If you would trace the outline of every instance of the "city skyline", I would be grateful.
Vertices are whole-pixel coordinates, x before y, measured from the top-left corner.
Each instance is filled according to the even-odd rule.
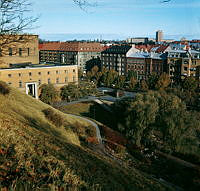
[[[129,37],[148,36],[152,37],[157,30],[164,30],[164,38],[169,38],[172,34],[181,37],[190,35],[193,38],[200,38],[200,18],[198,14],[198,10],[200,6],[200,2],[196,0],[189,1],[187,0],[173,0],[168,3],[162,3],[158,0],[111,0],[107,1],[103,0],[88,0],[93,3],[97,1],[97,6],[91,7],[87,7],[83,10],[73,3],[73,0],[59,0],[61,1],[45,0],[41,1],[35,0],[33,6],[33,14],[41,15],[37,24],[39,27],[31,31],[39,35],[54,34],[89,34],[112,35]]]

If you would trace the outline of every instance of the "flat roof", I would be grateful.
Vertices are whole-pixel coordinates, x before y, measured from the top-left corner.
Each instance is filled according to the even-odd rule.
[[[1,71],[10,70],[26,70],[35,69],[50,68],[60,68],[71,67],[75,66],[73,67],[78,67],[78,65],[53,65],[55,66],[49,65],[51,66],[37,66],[31,67],[29,66],[21,68],[0,68]]]

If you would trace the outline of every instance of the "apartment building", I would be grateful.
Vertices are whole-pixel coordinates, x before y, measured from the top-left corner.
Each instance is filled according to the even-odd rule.
[[[130,72],[128,71],[133,71],[137,74],[137,78],[138,80],[147,79],[150,74],[155,73],[159,75],[163,73],[164,71],[165,60],[162,54],[154,53],[140,52],[136,52],[138,53],[134,53],[127,55],[127,65],[126,69],[127,69],[126,73]]]
[[[8,68],[14,66],[37,64],[39,64],[39,60],[38,41],[38,36],[36,35],[4,35],[0,37],[0,46],[1,44],[0,51],[0,68]]]
[[[196,76],[197,72],[197,67],[200,66],[200,53],[199,51],[191,50],[173,50],[168,52],[167,61],[167,71],[173,81],[175,81],[179,82],[183,79],[188,76]]]
[[[100,43],[94,42],[49,42],[51,43],[47,43],[41,44],[39,45],[40,53],[40,62],[45,63],[52,63],[68,65],[78,65],[80,69],[86,70],[86,63],[91,60],[96,58],[100,58],[103,48]]]
[[[126,55],[127,53],[132,47],[128,45],[114,45],[116,46],[111,46],[111,47],[101,52],[101,56],[102,66],[108,69],[109,70],[113,69],[113,70],[117,71],[119,75],[126,75],[126,71],[127,59]]]

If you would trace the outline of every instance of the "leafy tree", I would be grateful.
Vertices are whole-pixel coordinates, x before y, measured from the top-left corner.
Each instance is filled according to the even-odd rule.
[[[146,82],[146,80],[142,80],[140,84],[140,89],[143,91],[147,91],[149,88]]]
[[[155,122],[156,115],[158,110],[158,104],[156,99],[152,96],[148,94],[138,94],[133,100],[129,100],[128,104],[126,104],[127,102],[123,104],[121,104],[126,106],[125,111],[125,122],[124,126],[120,126],[120,130],[126,135],[126,137],[133,141],[137,146],[141,146],[142,142],[141,141],[150,135],[151,131],[150,125]],[[121,101],[124,102],[124,101],[125,100]]]
[[[88,71],[86,75],[87,79],[90,81],[91,80],[93,76],[92,77],[92,72],[90,71]]]
[[[154,90],[156,85],[159,78],[159,77],[156,73],[152,73],[148,78],[147,83],[148,87],[150,88],[148,89]]]
[[[41,101],[45,102],[43,103],[51,104],[59,100],[59,94],[55,87],[54,88],[53,84],[43,84],[40,88],[40,90],[41,92],[39,97]]]
[[[130,78],[135,78],[136,80],[137,76],[137,73],[134,71],[129,70],[128,72],[127,79],[129,81],[132,79]]]
[[[104,84],[109,87],[113,84],[118,75],[118,73],[114,70],[110,70],[106,72],[103,77],[105,78],[103,78],[104,80]]]
[[[137,81],[135,77],[131,77],[130,80],[129,84],[129,88],[130,90],[134,90],[135,87],[137,83]]]
[[[100,79],[102,75],[102,71],[101,73],[100,71],[96,73],[96,77],[95,75],[98,85],[100,83]]]
[[[190,76],[190,77],[185,78],[182,85],[183,89],[191,91],[195,91],[198,86],[198,82],[197,81],[194,77]]]
[[[125,81],[126,80],[125,76],[117,76],[116,79],[116,83],[115,81],[116,87],[117,88],[119,88],[120,89],[124,87]]]
[[[60,93],[62,100],[66,100],[77,99],[81,97],[82,97],[82,96],[81,92],[76,84],[72,83],[71,83],[67,85],[66,85],[61,88],[61,95]]]
[[[178,97],[172,94],[167,93],[164,91],[162,92],[150,92],[143,94],[139,94],[133,99],[128,99],[119,101],[115,103],[113,107],[118,125],[119,130],[130,140],[131,140],[138,146],[149,146],[153,145],[157,147],[157,149],[163,149],[169,152],[177,152],[193,154],[198,151],[199,144],[198,135],[200,123],[199,121],[200,115],[196,114],[197,113],[187,111],[186,106]]]
[[[92,77],[95,77],[97,73],[99,70],[98,66],[94,66],[91,70]]]
[[[157,82],[155,86],[157,90],[158,89],[159,90],[160,89],[164,89],[168,87],[171,82],[169,75],[165,73],[164,73],[160,75]]]
[[[163,94],[158,96],[159,106],[159,115],[158,115],[156,120],[156,124],[163,136],[163,141],[165,149],[171,152],[190,152],[189,150],[197,148],[196,145],[197,145],[195,139],[195,126],[198,127],[198,125],[194,117],[190,117],[192,116],[186,109],[186,107],[184,103],[176,96],[170,94],[163,93]]]

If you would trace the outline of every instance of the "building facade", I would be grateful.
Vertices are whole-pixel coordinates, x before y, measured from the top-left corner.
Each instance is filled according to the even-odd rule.
[[[51,43],[47,43],[41,44],[39,45],[40,53],[40,62],[43,63],[48,63],[70,65],[78,65],[84,72],[86,69],[86,63],[91,60],[96,58],[100,58],[103,48],[100,43],[94,42],[49,42]]]
[[[163,38],[163,31],[162,30],[158,30],[157,32],[156,30],[156,42],[162,42]]]
[[[126,71],[127,59],[126,55],[127,53],[131,48],[131,46],[125,45],[115,45],[103,51],[102,50],[101,56],[102,66],[108,69],[109,70],[115,70],[120,75],[126,75]]]
[[[126,41],[126,42],[132,44],[130,43],[137,44],[139,43],[146,44],[150,41],[149,40],[147,37],[138,37],[136,38],[128,38]]]
[[[0,69],[0,81],[4,81],[12,87],[16,88],[29,94],[36,98],[38,98],[38,88],[43,84],[52,84],[59,88],[72,82],[77,83],[78,81],[78,67],[75,65],[66,65],[64,66],[35,66],[23,68],[16,68]]]
[[[0,68],[8,68],[13,66],[14,65],[18,66],[23,65],[39,64],[39,60],[38,41],[38,36],[36,35],[2,35],[0,39],[0,46],[1,44],[0,51]]]
[[[194,78],[197,74],[197,67],[200,66],[200,53],[199,51],[191,50],[174,50],[168,52],[167,61],[167,71],[170,76],[170,78],[174,81],[180,82],[182,80],[186,77],[190,76],[194,76]]]
[[[44,53],[49,55],[47,56],[54,64],[49,65],[47,64],[39,64],[38,35],[5,35],[0,37],[1,48],[0,49],[0,80],[5,82],[11,86],[19,89],[31,95],[36,98],[38,98],[38,88],[43,84],[48,84],[50,83],[54,85],[58,88],[71,82],[78,83],[78,65],[59,65],[60,54],[57,53],[57,45],[55,42],[53,49],[50,51]]]
[[[165,70],[165,64],[166,58],[165,60],[162,54],[152,53],[142,52],[138,52],[140,53],[136,53],[130,54],[127,58],[127,69],[126,73],[129,73],[127,72],[131,71],[135,72],[138,80],[147,79],[149,75],[153,74],[151,73],[156,73],[157,75],[161,75]]]

